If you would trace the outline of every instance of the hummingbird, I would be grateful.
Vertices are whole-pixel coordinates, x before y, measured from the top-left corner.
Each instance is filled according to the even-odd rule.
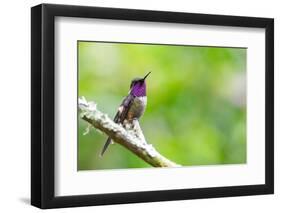
[[[133,121],[134,119],[138,119],[143,115],[146,108],[147,103],[146,88],[146,79],[151,72],[149,72],[142,78],[135,78],[131,81],[130,88],[128,95],[124,98],[121,104],[118,109],[113,121],[116,123],[121,124],[123,125],[125,120],[129,122]],[[109,137],[105,143],[101,152],[101,157],[112,142],[112,139]]]

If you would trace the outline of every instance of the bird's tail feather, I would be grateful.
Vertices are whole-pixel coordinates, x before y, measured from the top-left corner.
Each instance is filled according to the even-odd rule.
[[[110,137],[109,137],[103,147],[102,151],[100,155],[102,157],[104,153],[107,149],[108,147],[112,142],[110,141],[112,141]]]

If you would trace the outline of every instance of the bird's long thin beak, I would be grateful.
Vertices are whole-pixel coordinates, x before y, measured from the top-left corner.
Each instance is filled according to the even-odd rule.
[[[151,72],[147,73],[143,79],[144,81],[146,79]]]

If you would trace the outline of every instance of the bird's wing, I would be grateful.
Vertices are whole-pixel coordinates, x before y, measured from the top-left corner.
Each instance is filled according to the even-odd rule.
[[[119,107],[117,112],[113,120],[116,123],[123,123],[127,116],[130,106],[131,103],[134,97],[134,96],[130,94],[124,98],[120,106]],[[101,156],[102,156],[108,147],[111,143],[111,139],[109,136],[106,142],[103,147],[101,154]]]
[[[119,123],[123,123],[127,116],[128,112],[130,108],[130,105],[133,100],[134,96],[130,94],[127,96],[126,96],[122,102],[114,119],[115,122]]]

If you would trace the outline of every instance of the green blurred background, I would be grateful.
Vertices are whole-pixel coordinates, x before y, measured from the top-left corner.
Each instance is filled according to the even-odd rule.
[[[232,48],[189,46],[116,43],[78,41],[79,97],[83,96],[89,101],[95,101],[99,109],[113,118],[119,105],[124,97],[128,94],[131,79],[144,76],[148,71],[153,71],[147,79],[148,104],[145,114],[140,120],[141,126],[148,142],[152,144],[160,153],[177,163],[188,166],[195,165],[234,164],[246,163],[246,49],[240,48]],[[86,122],[78,118],[79,122],[78,137],[78,170],[152,167],[118,144],[111,145],[102,158],[99,155],[107,136],[93,129],[86,135],[82,135],[87,126]]]

